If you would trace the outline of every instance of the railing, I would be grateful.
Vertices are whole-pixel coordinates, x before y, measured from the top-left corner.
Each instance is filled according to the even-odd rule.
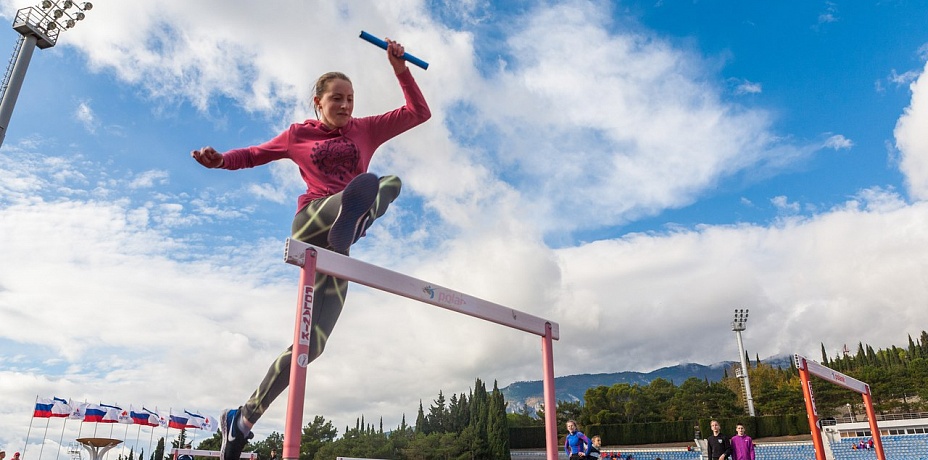
[[[0,85],[0,100],[2,100],[8,88],[15,63],[25,40],[25,35],[20,35],[15,46],[2,81]]]
[[[888,414],[876,414],[876,420],[879,421],[909,420],[922,419],[928,419],[928,412],[918,412],[916,413]],[[822,425],[829,426],[839,423],[853,423],[868,422],[867,417],[863,414],[851,418],[850,416],[846,416],[835,418],[822,419]]]

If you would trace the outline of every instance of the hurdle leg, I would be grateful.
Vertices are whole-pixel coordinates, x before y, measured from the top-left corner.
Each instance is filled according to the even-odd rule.
[[[558,460],[558,447],[555,387],[553,363],[553,349],[552,328],[551,323],[547,323],[545,327],[545,334],[542,338],[543,368],[544,375],[543,386],[545,413],[546,453],[547,460]]]
[[[871,438],[874,442],[874,447],[876,454],[878,460],[886,460],[882,442],[875,412],[873,408],[871,395],[869,392],[869,385],[868,388],[868,392],[863,393],[863,398],[869,425],[871,432]]]
[[[317,251],[311,247],[305,250],[305,261],[302,266],[294,332],[294,338],[291,362],[287,411],[283,444],[282,459],[287,460],[298,460],[300,455],[300,448],[305,391],[307,366],[309,362],[309,350],[312,327],[312,317],[317,255]]]

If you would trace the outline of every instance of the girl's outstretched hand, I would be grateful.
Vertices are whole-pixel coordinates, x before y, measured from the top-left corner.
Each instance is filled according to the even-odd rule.
[[[207,146],[199,150],[193,150],[190,155],[200,164],[208,168],[219,168],[223,166],[224,162],[221,154],[211,147]]]

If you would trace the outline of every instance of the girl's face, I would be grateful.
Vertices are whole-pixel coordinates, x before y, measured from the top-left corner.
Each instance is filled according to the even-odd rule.
[[[576,432],[576,425],[572,422],[567,422],[566,427],[568,431],[568,432],[573,433],[575,430]]]
[[[340,79],[334,79],[326,83],[326,88],[321,97],[314,97],[314,103],[320,114],[320,121],[330,128],[340,128],[345,126],[350,119],[353,112],[354,95],[352,84],[346,80]]]

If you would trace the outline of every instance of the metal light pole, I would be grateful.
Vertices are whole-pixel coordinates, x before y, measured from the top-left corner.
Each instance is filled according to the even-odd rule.
[[[36,46],[43,49],[55,46],[60,32],[74,27],[77,22],[85,19],[85,12],[92,9],[92,4],[88,2],[78,4],[70,0],[43,0],[39,5],[19,9],[13,22],[13,28],[21,34],[0,88],[0,139],[0,147],[2,145],[13,110],[24,80],[25,74]]]
[[[732,325],[732,329],[736,334],[739,350],[742,375],[746,401],[749,416],[755,416],[755,412],[750,385],[747,365],[741,332],[745,330],[745,326],[748,316],[748,309],[735,309],[734,318]]]

